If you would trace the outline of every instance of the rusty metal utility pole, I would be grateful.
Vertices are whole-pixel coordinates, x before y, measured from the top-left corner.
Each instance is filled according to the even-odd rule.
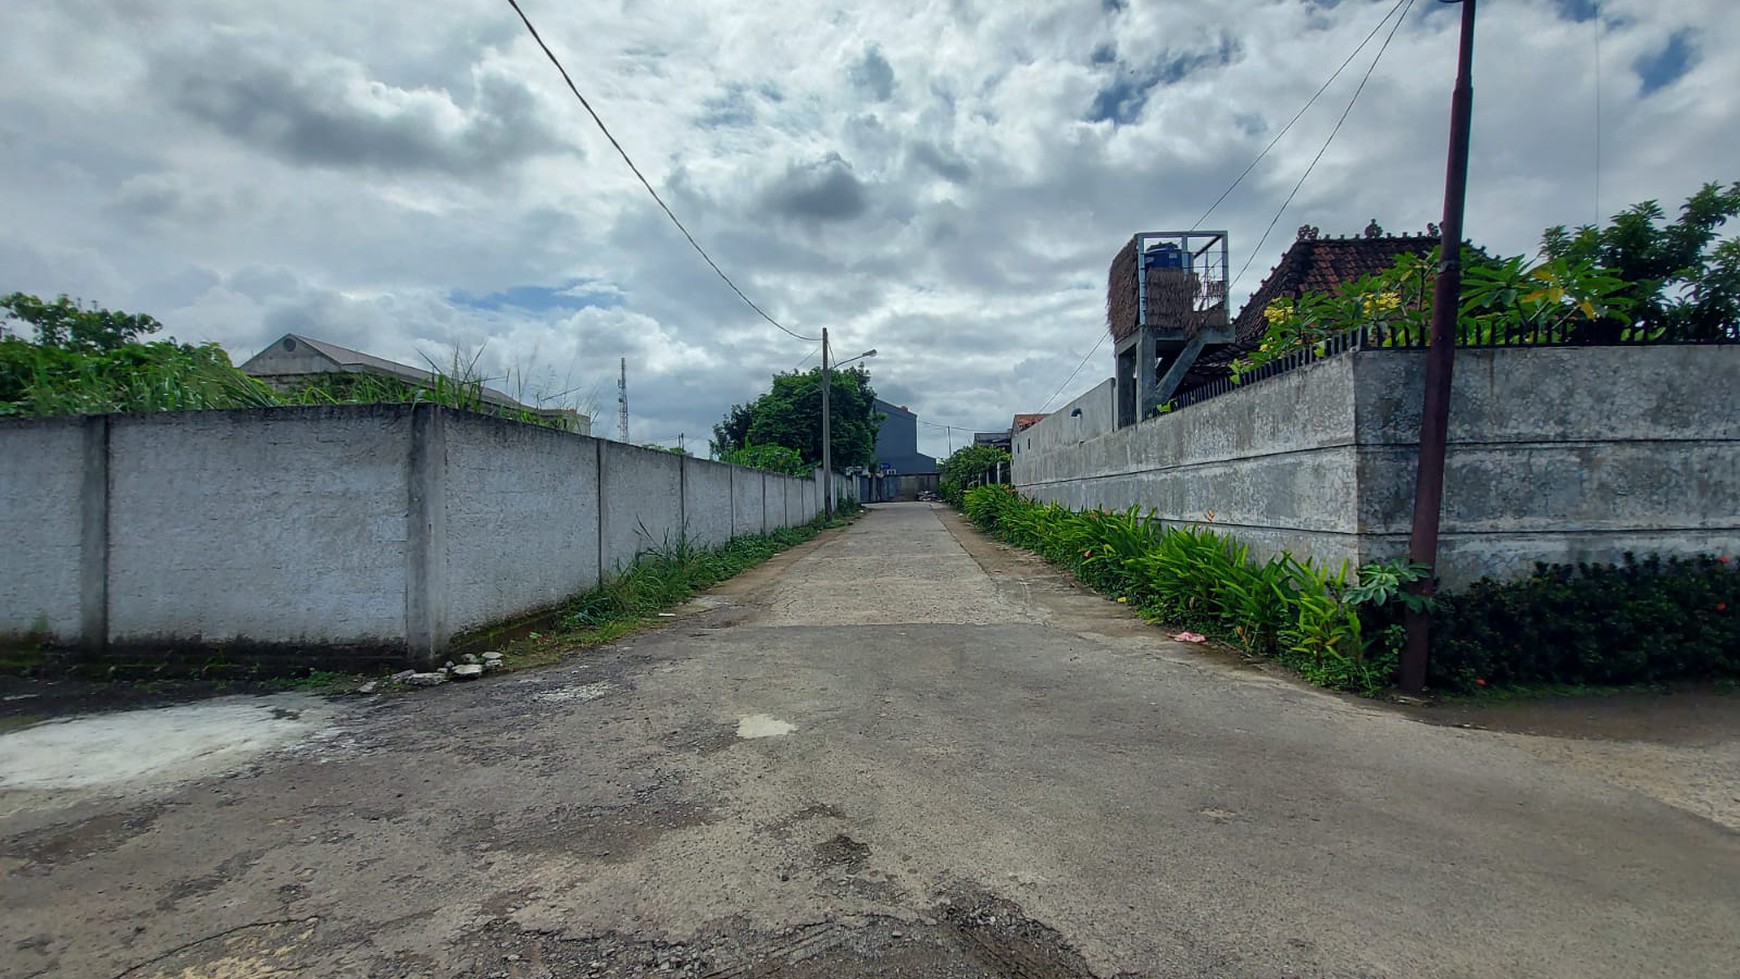
[[[1409,548],[1409,559],[1431,566],[1429,576],[1414,587],[1417,594],[1429,596],[1435,593],[1450,401],[1460,296],[1460,254],[1467,173],[1472,96],[1471,70],[1476,0],[1463,0],[1457,76],[1453,93],[1439,266],[1435,285],[1432,329],[1427,358],[1416,488]],[[1429,652],[1429,613],[1410,611],[1405,614],[1406,639],[1401,664],[1401,686],[1404,693],[1419,694],[1425,686]]]

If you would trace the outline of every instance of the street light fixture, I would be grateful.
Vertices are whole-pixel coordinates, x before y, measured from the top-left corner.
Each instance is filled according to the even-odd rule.
[[[831,372],[834,367],[876,356],[878,351],[874,348],[838,364],[830,364],[829,353],[829,335],[827,327],[822,329],[822,408],[822,454],[824,515],[831,520],[835,508],[833,472],[831,466],[831,433],[830,416]]]

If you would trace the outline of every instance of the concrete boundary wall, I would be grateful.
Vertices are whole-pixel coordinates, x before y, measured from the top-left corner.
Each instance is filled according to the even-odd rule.
[[[733,486],[733,467],[715,462],[681,456],[683,471],[683,517],[688,539],[701,547],[710,548],[721,546],[735,536],[735,496]],[[757,529],[746,533],[760,533]]]
[[[274,669],[438,662],[464,634],[554,608],[650,550],[684,536],[704,546],[814,520],[820,509],[819,481],[744,469],[429,405],[363,405],[0,421],[0,608],[0,641],[40,641],[83,650],[98,663],[112,657],[179,658],[195,664],[234,661]]]
[[[764,534],[768,531],[763,506],[765,473],[757,470],[732,468],[732,517],[735,534],[739,536]]]
[[[107,420],[99,418],[50,419],[38,422],[0,421],[0,542],[0,607],[10,611],[0,631],[53,636],[79,636],[88,625],[102,629],[101,602],[90,602],[91,622],[85,622],[87,592],[100,593],[105,544]],[[99,575],[94,590],[86,580],[86,568]]]
[[[1651,346],[1596,348],[1480,349],[1459,351],[1453,389],[1440,570],[1446,585],[1524,574],[1537,562],[1615,562],[1626,552],[1683,555],[1740,550],[1740,412],[1732,408],[1732,378],[1740,375],[1740,346]],[[1181,410],[1117,430],[1110,425],[1109,381],[1016,437],[1012,480],[1023,495],[1079,508],[1148,508],[1169,523],[1211,523],[1251,543],[1260,554],[1283,550],[1329,562],[1375,560],[1403,555],[1411,516],[1424,360],[1421,351],[1366,350],[1322,361]]]
[[[1135,504],[1173,523],[1212,523],[1246,541],[1260,554],[1285,551],[1331,564],[1358,559],[1351,359],[1326,360],[1176,413],[1158,416],[1122,429],[1111,428],[1113,405],[1109,380],[1017,436],[1012,449],[1012,481],[1023,495],[1080,509],[1120,510]]]

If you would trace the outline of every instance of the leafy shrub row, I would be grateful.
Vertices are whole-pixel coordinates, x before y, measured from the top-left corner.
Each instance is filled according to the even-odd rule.
[[[965,493],[963,510],[979,528],[1069,569],[1088,586],[1134,604],[1145,618],[1213,635],[1251,654],[1274,657],[1320,685],[1372,695],[1392,682],[1400,653],[1403,608],[1422,599],[1403,593],[1403,586],[1425,574],[1425,566],[1388,562],[1331,569],[1283,555],[1258,563],[1238,540],[1204,527],[1167,528],[1133,508],[1124,512],[1077,511],[1023,499],[1004,486],[984,486]],[[1486,687],[1525,685],[1609,685],[1740,676],[1740,571],[1725,557],[1639,561],[1628,554],[1623,565],[1538,566],[1534,576],[1516,581],[1481,581],[1461,592],[1434,598],[1429,684],[1436,690],[1464,692]]]
[[[983,530],[1067,568],[1089,586],[1135,605],[1145,618],[1220,638],[1251,654],[1277,658],[1319,685],[1373,695],[1389,683],[1399,654],[1400,626],[1369,634],[1359,608],[1399,602],[1401,585],[1418,578],[1421,569],[1400,565],[1371,565],[1356,573],[1345,563],[1334,569],[1282,555],[1261,563],[1251,560],[1247,545],[1206,527],[1164,528],[1158,520],[1133,508],[1123,512],[1079,511],[1022,499],[1008,487],[992,485],[966,491],[963,507],[967,517]]]
[[[1729,558],[1704,556],[1690,559],[1637,558],[1628,554],[1620,565],[1537,566],[1534,576],[1516,581],[1483,580],[1458,593],[1441,596],[1434,620],[1430,677],[1434,687],[1459,690],[1488,685],[1609,685],[1740,677],[1740,575]]]

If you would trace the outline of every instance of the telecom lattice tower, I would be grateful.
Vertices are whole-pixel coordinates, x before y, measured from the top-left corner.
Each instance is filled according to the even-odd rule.
[[[629,420],[626,390],[626,357],[620,359],[619,387],[618,428],[619,441],[629,443]]]

